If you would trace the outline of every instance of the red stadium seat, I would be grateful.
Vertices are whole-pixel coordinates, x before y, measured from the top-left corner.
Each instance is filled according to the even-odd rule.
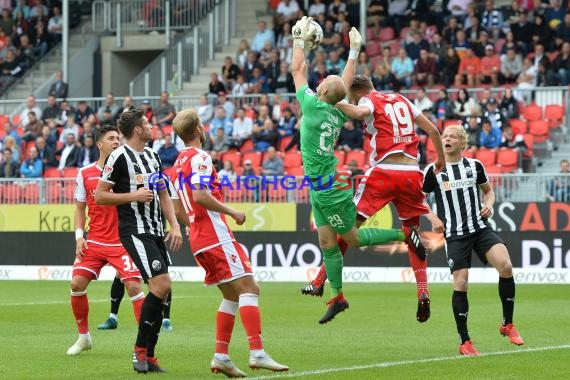
[[[359,168],[363,168],[366,163],[367,156],[365,151],[361,150],[355,150],[348,152],[345,159],[345,164],[349,164],[352,160],[356,160],[356,166]]]
[[[17,204],[22,203],[22,192],[23,194],[22,188],[19,184],[9,183],[4,186],[4,202],[7,204]]]
[[[76,182],[74,181],[66,181],[64,188],[64,199],[65,203],[70,204],[74,203],[75,199],[75,194]]]
[[[36,204],[40,203],[40,193],[39,184],[37,183],[30,183],[25,186],[24,191],[24,198],[27,204]]]
[[[63,178],[76,178],[79,171],[79,168],[73,167],[67,167],[69,168],[64,168],[63,173]]]
[[[501,166],[497,165],[491,165],[484,168],[489,177],[489,181],[493,189],[497,188],[502,184],[502,180],[500,174],[504,173],[503,172],[503,168]]]
[[[164,135],[171,134],[173,131],[173,126],[171,125],[165,125],[167,126],[162,126],[161,128],[164,134]]]
[[[498,151],[497,156],[497,162],[502,168],[502,172],[507,173],[512,173],[517,171],[519,167],[519,153],[516,149],[503,148]]]
[[[565,111],[564,107],[560,105],[547,105],[545,108],[545,118],[548,122],[550,128],[556,128],[561,126],[563,122]]]
[[[502,48],[504,45],[506,41],[504,38],[500,38],[496,40],[495,45],[495,52],[499,54],[501,52]]]
[[[445,119],[443,125],[444,129],[449,126],[460,126],[462,125],[462,121],[457,119]]]
[[[534,147],[534,137],[533,135],[529,133],[525,133],[523,136],[524,141],[526,146],[527,146],[527,152],[524,153],[525,157],[533,157],[534,153],[533,151]]]
[[[380,41],[384,42],[393,40],[395,37],[395,32],[393,28],[391,27],[382,27],[380,31],[379,38]]]
[[[227,202],[243,202],[245,197],[245,190],[242,186],[238,187],[236,183],[232,183],[231,187],[226,185],[223,189],[223,191],[224,197]]]
[[[541,120],[536,121],[530,122],[529,127],[529,133],[533,135],[534,139],[534,143],[542,143],[549,139],[549,126],[547,121]]]
[[[240,152],[243,154],[247,153],[254,150],[255,148],[254,143],[252,139],[247,139],[242,145],[240,148]]]
[[[44,178],[61,178],[61,173],[57,168],[51,167],[47,167],[44,172],[43,175]]]
[[[259,167],[262,163],[262,157],[263,157],[261,152],[251,152],[247,153],[242,154],[242,162],[245,162],[245,160],[250,160],[252,163],[252,167]]]
[[[431,163],[435,161],[437,157],[437,152],[435,148],[435,146],[432,140],[433,139],[427,139],[426,144],[426,163]]]
[[[528,124],[526,120],[516,119],[510,119],[508,122],[509,124],[512,128],[515,135],[518,134],[522,134],[527,133],[528,129]]]
[[[463,152],[463,156],[467,158],[471,158],[474,159],[476,154],[476,153],[470,150],[466,150]]]
[[[62,193],[62,186],[61,181],[45,181],[44,187],[45,189],[45,197],[47,202],[54,204],[61,203]]]
[[[343,165],[345,164],[346,152],[341,150],[335,150],[334,154],[338,161],[338,165]]]
[[[376,41],[371,41],[366,44],[366,50],[365,50],[368,57],[373,57],[381,55],[382,49],[380,43]]]
[[[280,141],[280,150],[283,151],[284,151],[293,138],[293,136],[284,136]],[[295,151],[297,151],[299,147],[295,146],[290,150]]]
[[[267,193],[267,201],[272,202],[282,202],[286,200],[287,198],[287,190],[286,190],[281,186],[276,186],[275,188],[272,186],[268,186]]]
[[[533,103],[524,107],[523,115],[526,120],[530,122],[540,120],[542,117],[542,111],[541,107],[534,103]]]
[[[304,176],[304,170],[302,166],[298,166],[296,167],[291,167],[286,169],[286,173],[287,175],[298,176]]]
[[[241,161],[241,153],[236,150],[232,150],[225,152],[222,157],[222,162],[229,161],[233,162],[232,163],[234,168],[237,167],[242,166]]]
[[[395,56],[397,55],[400,48],[400,43],[399,41],[395,41],[389,44],[390,50],[390,52],[391,56]]]
[[[285,169],[289,168],[293,168],[302,166],[302,160],[301,153],[299,152],[286,152],[284,156],[284,165]]]
[[[482,149],[478,150],[475,155],[475,158],[478,160],[485,166],[495,165],[496,161],[496,152],[492,150],[486,149]]]
[[[401,29],[400,34],[399,36],[401,40],[404,40],[409,32],[410,31],[410,27],[405,27]]]

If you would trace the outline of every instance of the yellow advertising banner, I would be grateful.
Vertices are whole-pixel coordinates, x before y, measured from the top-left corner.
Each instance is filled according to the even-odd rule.
[[[75,205],[0,205],[0,232],[71,232],[75,230],[74,217]],[[244,225],[238,227],[231,218],[227,218],[228,224],[233,231],[282,231],[287,232],[296,231],[296,205],[281,203],[236,203],[228,205],[246,212],[246,221]]]

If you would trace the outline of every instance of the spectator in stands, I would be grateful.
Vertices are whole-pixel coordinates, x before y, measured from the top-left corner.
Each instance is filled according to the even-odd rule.
[[[22,67],[26,70],[30,69],[34,65],[37,60],[34,50],[33,46],[31,45],[29,37],[27,35],[23,35],[18,38],[19,44],[17,53],[22,63]]]
[[[266,41],[264,46],[261,50],[258,55],[258,61],[262,68],[266,71],[268,66],[272,59],[272,54],[275,50],[273,49],[273,45],[270,41]],[[279,58],[278,53],[277,55],[277,61]]]
[[[214,139],[217,134],[218,129],[223,128],[226,136],[231,136],[233,129],[233,118],[226,116],[225,109],[221,106],[217,106],[215,112],[215,117],[211,120],[210,125],[209,133],[212,140]]]
[[[414,105],[422,112],[427,111],[432,112],[432,109],[434,104],[426,94],[426,90],[423,86],[417,90],[417,94],[414,100]]]
[[[340,57],[339,53],[335,50],[329,51],[329,57],[326,62],[327,75],[341,75],[343,71],[346,64],[346,61]]]
[[[99,156],[99,152],[97,148],[94,143],[93,135],[89,135],[84,137],[83,146],[79,150],[77,157],[77,162],[75,166],[80,168],[90,164],[98,160]]]
[[[152,150],[156,152],[158,154],[159,149],[163,146],[164,146],[165,141],[164,140],[164,133],[161,128],[156,128],[156,131],[153,130],[154,139],[151,144],[150,142],[149,144]]]
[[[43,58],[46,55],[50,48],[50,38],[45,26],[46,24],[42,21],[38,21],[35,25],[32,33],[31,34],[31,43],[33,47],[35,56],[39,59]]]
[[[475,56],[472,49],[468,48],[465,55],[460,60],[459,68],[455,80],[455,87],[461,87],[465,82],[468,87],[474,87],[477,79],[481,72],[481,61],[479,57]]]
[[[247,82],[251,82],[250,81],[253,76],[253,71],[257,68],[262,69],[261,65],[258,61],[256,52],[252,51],[250,51],[249,53],[248,51],[247,59],[245,65],[244,64],[243,74]]]
[[[110,108],[106,108],[103,113],[103,116],[99,121],[101,125],[116,125],[116,118],[113,117],[113,114],[111,109]]]
[[[450,100],[446,90],[439,90],[439,96],[437,100],[434,104],[432,111],[432,113],[438,121],[442,121],[446,119],[450,119],[453,118],[454,112],[454,101]]]
[[[557,84],[556,76],[554,72],[551,68],[551,64],[549,58],[545,57],[539,61],[539,63],[536,80],[536,87],[552,86],[556,86]]]
[[[248,88],[249,93],[255,93],[253,94],[261,93],[266,94],[270,92],[270,88],[267,76],[264,74],[263,70],[259,67],[255,67],[253,70],[252,76],[249,81],[249,90]]]
[[[284,110],[283,115],[279,121],[278,126],[278,132],[281,137],[290,136],[294,135],[295,131],[295,125],[297,120],[292,111],[290,107],[286,107]]]
[[[503,128],[502,139],[500,147],[503,148],[503,147],[507,148],[514,149],[523,153],[527,151],[528,147],[527,147],[522,134],[516,134],[511,126],[506,123]]]
[[[481,60],[481,68],[480,73],[477,79],[477,84],[486,84],[491,83],[493,87],[498,87],[498,81],[501,64],[500,58],[495,52],[493,45],[489,44],[485,48],[485,56]]]
[[[143,110],[145,117],[147,117],[148,120],[152,122],[154,121],[154,113],[150,100],[146,99],[142,101],[141,109]]]
[[[271,145],[267,150],[267,159],[262,163],[262,167],[261,174],[268,176],[280,176],[284,174],[284,165],[283,161],[277,154],[276,149]]]
[[[31,111],[28,114],[28,124],[25,125],[24,129],[24,133],[22,139],[27,142],[35,141],[37,137],[41,135],[41,131],[43,127],[42,121],[37,118],[35,112]]]
[[[231,141],[229,136],[227,135],[226,134],[223,128],[217,128],[215,137],[211,139],[212,143],[212,150],[218,152],[224,152],[228,150],[231,145]]]
[[[379,36],[381,26],[385,24],[387,20],[388,16],[388,8],[389,8],[387,0],[373,0],[368,3],[367,14],[367,26],[372,27],[373,32],[375,36]]]
[[[361,51],[358,56],[355,69],[355,75],[365,75],[370,76],[370,63],[367,55],[365,51]]]
[[[474,44],[478,41],[481,31],[486,31],[480,24],[478,16],[475,14],[473,14],[468,17],[469,22],[469,26],[464,26],[466,39],[472,44]]]
[[[331,52],[334,51],[338,54],[338,57],[343,59],[345,58],[342,58],[347,56],[346,46],[343,41],[343,36],[339,33],[335,33],[332,35],[331,39],[331,43],[328,45],[322,47],[324,48],[326,53],[330,55]]]
[[[504,21],[502,12],[495,8],[493,0],[485,0],[485,10],[482,15],[482,26],[493,35],[493,39],[497,39],[501,36],[504,25]]]
[[[94,112],[91,108],[86,101],[83,100],[78,102],[78,108],[75,113],[75,122],[80,125],[82,125],[88,120],[89,116],[94,114]]]
[[[31,7],[29,17],[32,19],[40,17],[41,15],[45,15],[49,14],[49,11],[47,7],[43,4],[43,0],[35,0],[34,6]]]
[[[561,53],[556,57],[552,65],[552,68],[555,74],[557,79],[562,86],[567,86],[570,82],[570,38],[569,41],[565,41],[562,45],[561,49]],[[570,12],[566,17],[570,19]]]
[[[220,160],[219,157],[219,153],[216,151],[213,150],[209,152],[212,160],[212,164],[218,173],[223,168],[223,164]]]
[[[566,7],[562,5],[561,0],[550,0],[550,7],[546,13],[545,18],[546,23],[550,29],[556,29],[562,22],[566,13]]]
[[[164,136],[164,145],[158,149],[158,154],[164,167],[169,168],[173,166],[176,159],[178,155],[178,151],[172,143],[172,137],[169,133]]]
[[[518,108],[518,104],[517,100],[513,97],[513,93],[511,88],[506,88],[505,93],[501,102],[499,106],[499,109],[503,116],[505,120],[511,119],[518,118],[519,114]]]
[[[5,89],[13,84],[15,80],[23,75],[26,69],[22,67],[20,59],[16,55],[13,48],[8,48],[6,52],[6,57],[3,62],[1,68],[0,84],[4,90]]]
[[[223,163],[223,168],[218,173],[218,179],[227,178],[224,180],[228,181],[228,180],[233,182],[236,179],[237,175],[234,169],[232,161],[226,159]]]
[[[438,71],[437,66],[434,59],[429,56],[427,49],[422,48],[420,51],[420,56],[415,65],[414,80],[415,84],[421,86],[425,85],[432,86],[435,82],[437,75]]]
[[[63,136],[65,136],[65,141],[64,146],[55,153],[60,156],[58,168],[61,172],[64,168],[71,167],[76,167],[78,159],[79,149],[76,143],[75,134],[71,133],[66,134],[62,133]]]
[[[12,149],[4,147],[2,152],[3,160],[0,164],[0,178],[18,178],[19,175],[18,170],[18,164],[13,160],[12,153]]]
[[[19,165],[21,160],[21,146],[20,144],[16,144],[16,140],[11,136],[6,136],[4,139],[4,149],[10,149],[11,153],[11,158],[13,162],[15,165]]]
[[[222,67],[221,71],[224,83],[226,84],[227,88],[232,88],[234,83],[237,79],[237,77],[240,73],[240,69],[238,65],[234,63],[230,56],[226,56],[224,60],[224,64]]]
[[[57,119],[58,114],[60,110],[60,109],[57,103],[56,97],[53,95],[49,95],[47,99],[47,105],[42,112],[42,119],[44,123],[46,123],[50,120],[54,120]]]
[[[444,65],[444,60],[447,54],[448,48],[448,44],[442,38],[441,34],[436,32],[433,36],[433,40],[430,44],[429,55],[435,60],[439,70],[443,69]]]
[[[240,108],[237,112],[237,116],[233,122],[233,128],[231,136],[231,146],[235,147],[239,149],[245,140],[251,138],[252,134],[253,126],[253,122],[251,118],[247,117],[243,108]]]
[[[18,11],[13,13],[14,20],[14,24],[13,41],[19,41],[21,36],[25,35],[29,37],[29,33],[31,32],[29,23],[25,17],[23,11]]]
[[[245,159],[243,163],[244,165],[243,170],[241,175],[244,177],[251,176],[256,176],[257,174],[255,171],[254,167],[253,169],[252,161],[248,159]]]
[[[562,46],[563,42],[568,41],[570,41],[570,13],[566,13],[564,16],[564,20],[556,29],[555,34],[555,38],[556,48],[558,48]]]
[[[446,87],[450,87],[454,82],[458,72],[460,63],[460,59],[456,51],[452,47],[448,47],[447,52],[443,60],[443,68],[441,72],[441,80]]]
[[[42,112],[40,108],[36,105],[36,99],[34,95],[30,95],[27,99],[25,108],[20,114],[20,125],[21,127],[25,127],[29,122],[29,112],[34,112],[37,118],[40,119],[42,118]]]
[[[490,121],[492,127],[501,129],[505,123],[505,121],[498,107],[498,103],[495,98],[490,98],[487,104],[487,109],[482,113],[484,117]]]
[[[419,31],[415,31],[412,35],[412,42],[405,45],[405,49],[407,53],[408,57],[414,61],[418,60],[420,57],[420,50],[422,49],[429,50],[429,45],[427,41],[423,39],[422,35]]]
[[[500,82],[509,84],[516,82],[519,76],[523,69],[523,62],[521,56],[517,54],[515,48],[509,48],[505,57],[502,58],[501,66],[501,70],[499,76]]]
[[[47,146],[45,138],[41,136],[36,139],[36,148],[38,153],[38,157],[41,159],[44,169],[49,166],[50,167],[57,167],[59,163],[55,160],[54,151],[48,146]],[[45,128],[48,128],[48,132],[50,128],[46,126]]]
[[[13,10],[13,15],[16,20],[17,18],[17,14],[18,12],[22,12],[24,19],[28,20],[30,17],[30,8],[28,5],[28,1],[26,0],[17,0],[17,4]]]
[[[247,60],[249,53],[251,50],[249,43],[247,40],[241,40],[239,44],[238,49],[236,53],[236,62],[240,69],[243,69]]]
[[[480,146],[480,141],[481,129],[480,124],[482,120],[480,117],[473,116],[475,117],[469,117],[467,123],[466,131],[467,135],[467,150],[472,152],[476,152]]]
[[[82,130],[79,136],[78,141],[80,145],[84,145],[85,143],[85,139],[88,137],[93,137],[96,132],[96,128],[94,128],[93,124],[88,120],[86,120],[83,125]]]
[[[236,83],[233,87],[232,91],[232,95],[237,96],[241,96],[245,95],[250,92],[249,91],[249,83],[245,81],[245,79],[244,75],[240,74],[241,75],[238,75]]]
[[[502,131],[498,128],[492,127],[491,122],[486,118],[482,118],[482,128],[480,132],[480,136],[479,144],[480,148],[495,149],[500,147],[502,140]]]
[[[547,187],[548,195],[546,199],[550,201],[563,202],[570,203],[570,177],[566,176],[570,174],[570,162],[566,159],[560,160],[560,173],[567,175],[565,176],[560,176],[550,181]]]
[[[171,125],[173,120],[175,116],[175,108],[169,101],[169,95],[167,91],[162,91],[160,97],[160,103],[154,113],[154,119],[155,117],[154,125],[164,126]],[[206,121],[202,120],[204,123],[208,123]]]
[[[281,67],[280,69],[281,63],[278,51],[276,50],[272,50],[270,55],[270,59],[265,68],[265,74],[268,79],[268,83],[270,87],[270,91],[274,92],[275,82],[280,73]]]
[[[261,125],[255,124],[252,130],[252,136],[254,143],[256,151],[261,152],[265,152],[271,146],[276,147],[278,141],[279,135],[275,127],[275,124],[271,118],[266,117]]]
[[[363,132],[359,129],[355,128],[354,124],[352,120],[347,120],[349,121],[345,122],[340,132],[338,140],[338,149],[345,151],[358,150],[362,149],[363,145]]]
[[[522,44],[525,52],[528,52],[532,43],[533,25],[528,21],[527,12],[522,10],[519,14],[518,21],[510,25],[510,29],[513,35],[514,40]]]
[[[517,89],[513,92],[513,96],[519,101],[529,103],[532,99],[532,91],[536,86],[536,80],[538,73],[537,69],[530,58],[526,57],[523,62],[523,68],[517,79]]]
[[[57,43],[61,42],[62,38],[63,28],[63,18],[59,6],[54,6],[52,10],[54,15],[49,19],[48,24],[48,30],[53,40],[57,42]]]
[[[10,36],[11,36],[15,27],[15,24],[9,9],[7,8],[3,8],[1,13],[0,24],[0,29],[3,29],[6,34]]]
[[[273,30],[267,28],[267,23],[261,19],[258,23],[258,30],[253,39],[251,45],[251,49],[255,52],[260,52],[264,47],[266,42],[269,41],[273,45],[275,42],[275,36]]]
[[[456,118],[461,119],[472,115],[476,113],[480,109],[478,105],[474,99],[470,96],[468,92],[464,87],[458,90],[456,101],[454,103],[454,110],[453,112]]]
[[[291,22],[291,21],[295,22],[299,17],[300,8],[298,2],[295,0],[281,0],[278,5],[276,11],[277,15],[276,24],[280,25],[286,22]]]
[[[412,75],[414,71],[413,61],[408,57],[405,49],[401,48],[399,50],[398,56],[393,59],[391,65],[391,71],[395,77],[397,88],[403,87],[407,88],[411,87],[412,83]]]
[[[217,101],[218,105],[223,107],[225,112],[225,115],[230,118],[234,118],[233,117],[235,113],[235,105],[233,101],[229,99],[228,98],[226,93],[224,92],[220,92],[219,94],[218,92],[218,97]]]
[[[104,118],[104,114],[107,109],[110,110],[113,119],[119,112],[119,107],[115,102],[114,94],[110,92],[106,95],[105,103],[99,107],[97,114],[97,116],[99,120],[103,120]]]
[[[325,14],[327,10],[326,5],[322,3],[324,2],[321,0],[315,0],[311,1],[311,4],[308,9],[307,14],[309,16],[316,20],[319,15],[324,14]]]
[[[226,92],[226,88],[224,84],[220,80],[217,73],[214,72],[210,74],[209,90],[209,94],[216,95],[220,92]]]
[[[79,135],[79,126],[75,123],[75,119],[73,114],[70,114],[67,119],[66,123],[63,130],[60,135],[59,140],[62,143],[66,143],[68,134],[72,134],[74,137],[74,142],[78,141]]]
[[[532,47],[534,48],[538,45],[545,45],[550,44],[552,38],[552,34],[551,30],[546,23],[543,16],[536,14],[534,17],[532,33]]]
[[[42,129],[42,135],[41,135],[44,139],[48,148],[55,154],[57,146],[57,142],[59,138],[59,135],[56,122],[54,120],[50,120]]]
[[[294,93],[295,91],[293,79],[289,66],[286,62],[281,62],[279,68],[279,72],[277,76],[273,79],[272,86],[273,84],[272,91],[278,94],[290,93]]]
[[[9,120],[8,120],[4,122],[3,127],[3,128],[5,135],[4,139],[7,137],[11,137],[15,141],[17,145],[21,145],[22,141],[22,140],[18,133],[12,124]]]
[[[206,125],[210,123],[214,115],[214,108],[212,104],[210,104],[206,95],[202,95],[199,99],[199,105],[197,111],[197,113],[201,120],[204,125]]]

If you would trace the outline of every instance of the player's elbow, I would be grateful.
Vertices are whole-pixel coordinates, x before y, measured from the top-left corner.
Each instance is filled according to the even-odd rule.
[[[106,197],[105,196],[105,192],[100,190],[97,190],[94,195],[95,203],[99,205],[108,205],[109,203]]]

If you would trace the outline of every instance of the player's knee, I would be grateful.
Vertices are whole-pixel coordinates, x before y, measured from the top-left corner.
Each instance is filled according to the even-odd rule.
[[[70,284],[70,288],[71,292],[76,293],[85,291],[89,282],[87,282],[83,279],[79,277],[73,277]]]
[[[125,287],[128,294],[131,297],[140,293],[141,291],[141,285],[140,281],[126,281],[125,283]]]
[[[504,278],[508,278],[512,277],[512,264],[510,260],[506,260],[502,262],[497,266],[497,271],[499,272],[499,276]]]
[[[334,248],[334,247],[337,243],[337,241],[333,239],[319,237],[319,245],[321,249],[329,249]]]

